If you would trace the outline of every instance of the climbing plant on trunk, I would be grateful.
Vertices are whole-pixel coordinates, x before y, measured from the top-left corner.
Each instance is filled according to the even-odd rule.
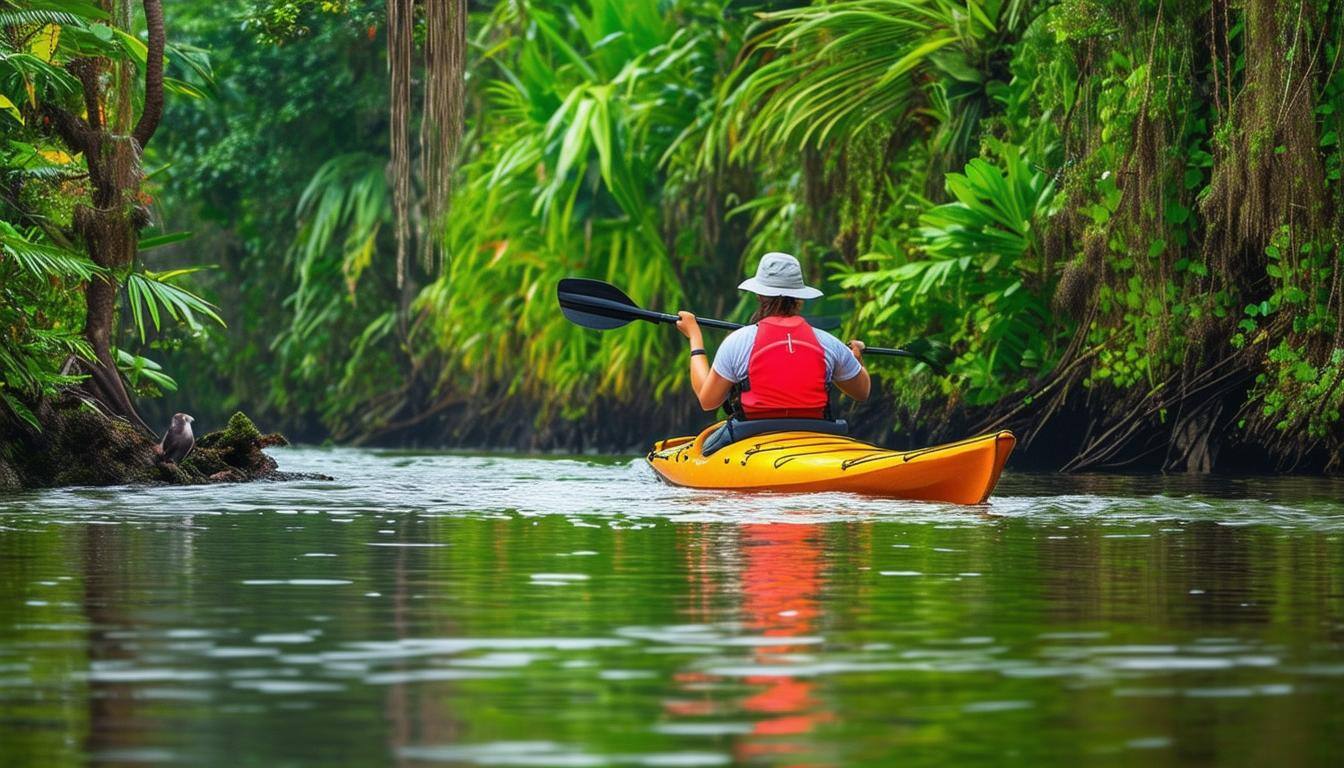
[[[144,151],[157,130],[163,112],[165,35],[162,0],[142,0],[148,42],[142,43],[130,33],[130,9],[127,0],[95,7],[82,3],[66,4],[72,11],[52,10],[32,15],[37,32],[52,38],[44,63],[36,56],[28,101],[22,111],[50,131],[75,156],[82,156],[87,170],[87,198],[75,205],[70,226],[99,271],[88,281],[85,293],[86,314],[83,333],[92,356],[77,359],[78,368],[89,375],[82,388],[109,412],[148,430],[141,420],[117,369],[113,348],[119,278],[132,265],[138,248],[139,234],[150,218],[141,188],[146,178],[142,166]],[[143,56],[143,90],[138,93],[138,71],[134,59]],[[57,39],[63,35],[70,38],[57,55]],[[132,115],[136,101],[141,102],[138,116]]]

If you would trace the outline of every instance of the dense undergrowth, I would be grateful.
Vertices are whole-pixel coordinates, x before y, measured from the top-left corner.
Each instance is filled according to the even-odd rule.
[[[1344,5],[1338,0],[1231,2],[846,0],[805,5],[704,0],[469,3],[465,127],[446,215],[429,216],[427,171],[416,174],[410,219],[418,255],[399,287],[396,265],[398,210],[390,159],[385,3],[287,1],[172,4],[168,21],[172,39],[210,52],[208,98],[170,100],[155,159],[172,165],[152,184],[160,219],[196,237],[155,252],[160,270],[184,260],[217,268],[185,277],[218,304],[230,328],[150,332],[145,346],[181,387],[165,409],[223,413],[242,405],[302,436],[360,440],[621,447],[693,424],[678,337],[668,328],[641,324],[599,335],[567,325],[553,306],[554,282],[571,274],[610,279],[647,306],[744,319],[736,281],[768,249],[796,252],[829,291],[820,313],[845,316],[848,333],[888,346],[923,338],[948,345],[954,356],[949,377],[903,362],[876,362],[882,397],[856,414],[870,437],[916,441],[1005,426],[1020,431],[1027,455],[1050,467],[1339,468],[1344,361],[1341,243],[1344,239]],[[61,356],[77,351],[79,314],[69,287],[89,278],[70,263],[5,278],[0,344],[6,402],[27,400],[56,385]],[[32,181],[13,187],[18,161],[9,155],[2,274],[25,268],[11,241],[46,242],[14,207],[42,208]],[[411,93],[415,127],[425,77],[418,63]]]

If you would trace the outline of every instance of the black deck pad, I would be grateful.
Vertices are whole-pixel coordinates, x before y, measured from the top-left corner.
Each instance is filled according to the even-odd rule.
[[[727,421],[704,441],[701,452],[703,456],[709,456],[726,446],[745,439],[768,433],[794,431],[800,431],[834,435],[848,435],[848,423],[844,420],[809,419],[803,418],[780,418],[774,419],[740,420],[732,419]]]

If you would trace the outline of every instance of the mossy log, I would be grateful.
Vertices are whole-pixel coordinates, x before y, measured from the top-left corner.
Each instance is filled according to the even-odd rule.
[[[105,416],[71,396],[57,401],[40,403],[33,409],[43,429],[0,416],[0,490],[74,486],[98,486],[132,484],[196,484],[266,480],[331,479],[321,475],[285,473],[263,449],[289,444],[281,434],[262,434],[247,416],[235,412],[224,429],[200,436],[193,451],[179,465],[160,458],[150,437],[125,422]]]

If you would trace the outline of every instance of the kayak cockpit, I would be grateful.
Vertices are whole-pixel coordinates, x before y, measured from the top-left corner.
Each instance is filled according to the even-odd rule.
[[[700,453],[707,457],[727,446],[742,440],[770,433],[785,432],[804,432],[828,435],[848,436],[848,423],[844,420],[806,419],[802,418],[773,418],[769,419],[743,420],[732,419],[722,422],[708,434],[701,446]]]

